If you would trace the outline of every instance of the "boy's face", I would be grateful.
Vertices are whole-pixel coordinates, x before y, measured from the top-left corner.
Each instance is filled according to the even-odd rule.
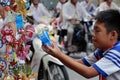
[[[100,48],[101,49],[106,50],[112,46],[113,44],[112,39],[111,41],[112,37],[111,32],[109,33],[107,33],[105,26],[105,24],[98,21],[97,20],[94,26],[94,31],[93,36],[92,40],[93,38],[93,43],[96,48]]]

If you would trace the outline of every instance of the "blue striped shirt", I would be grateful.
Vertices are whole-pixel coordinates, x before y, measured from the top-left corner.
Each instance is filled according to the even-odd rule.
[[[82,60],[84,63],[85,64],[88,66],[92,66],[101,74],[105,77],[106,77],[106,80],[120,80],[120,41],[118,41],[113,47],[108,50],[104,52],[100,49],[96,49],[93,54],[90,55],[83,58],[82,59]]]

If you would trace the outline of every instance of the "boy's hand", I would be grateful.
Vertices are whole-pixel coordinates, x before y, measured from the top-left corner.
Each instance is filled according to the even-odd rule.
[[[49,54],[50,54],[55,57],[58,57],[62,52],[59,48],[56,43],[52,41],[52,46],[46,45],[47,46],[42,45],[42,49]]]

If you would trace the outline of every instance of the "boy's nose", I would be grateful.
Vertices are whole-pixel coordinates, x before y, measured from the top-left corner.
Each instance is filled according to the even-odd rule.
[[[96,36],[95,35],[94,31],[91,33],[92,37],[92,38]]]

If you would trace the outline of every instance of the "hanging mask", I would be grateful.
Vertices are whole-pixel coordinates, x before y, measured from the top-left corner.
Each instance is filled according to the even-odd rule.
[[[25,28],[25,37],[27,40],[31,40],[32,37],[33,39],[34,35],[35,30],[33,26],[29,25],[28,24]]]
[[[0,2],[2,6],[6,6],[10,5],[11,0],[0,0]]]
[[[6,60],[0,60],[0,71],[4,71],[6,69],[7,65],[8,64],[4,61]]]

